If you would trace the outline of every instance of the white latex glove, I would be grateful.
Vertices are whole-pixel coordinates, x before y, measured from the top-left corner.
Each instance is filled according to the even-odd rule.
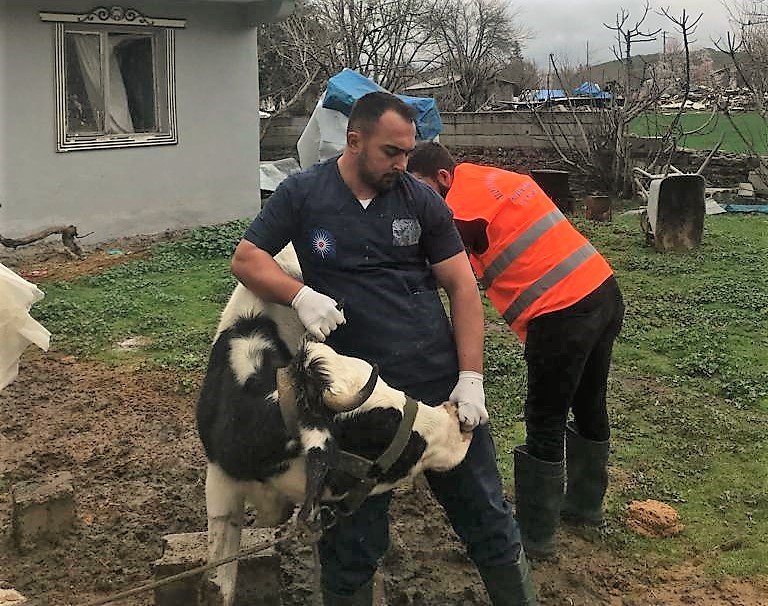
[[[449,401],[456,403],[458,408],[458,414],[462,429],[466,431],[474,430],[477,426],[486,424],[489,418],[485,405],[485,397],[483,385],[483,375],[473,371],[460,371],[458,381],[449,397]]]
[[[307,331],[320,341],[324,341],[331,332],[340,325],[345,323],[344,313],[337,308],[337,302],[333,299],[314,290],[308,286],[304,285],[295,296],[291,303],[291,307],[295,309],[300,319]]]

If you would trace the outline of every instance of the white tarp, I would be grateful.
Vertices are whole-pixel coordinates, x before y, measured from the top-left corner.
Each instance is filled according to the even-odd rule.
[[[0,391],[17,376],[19,359],[30,342],[47,351],[50,341],[50,332],[28,314],[32,305],[44,297],[44,293],[35,285],[25,280],[0,263]]]
[[[710,215],[721,214],[727,212],[725,208],[724,208],[713,199],[711,198],[705,198],[705,214]]]
[[[295,158],[291,157],[274,161],[266,161],[260,162],[260,189],[266,191],[274,192],[282,181],[290,175],[301,171],[298,161]]]
[[[347,116],[338,111],[325,108],[322,106],[325,94],[322,94],[308,122],[297,143],[297,147],[301,169],[306,169],[314,164],[331,158],[341,153],[346,143],[346,131],[348,120]]]

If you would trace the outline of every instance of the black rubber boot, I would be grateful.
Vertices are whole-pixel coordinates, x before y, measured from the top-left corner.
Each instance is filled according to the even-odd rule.
[[[323,606],[372,606],[373,602],[373,577],[368,582],[357,590],[354,594],[347,596],[341,596],[330,592],[327,588],[323,587]]]
[[[572,524],[590,525],[597,526],[603,522],[603,500],[608,484],[607,464],[609,453],[609,441],[598,442],[586,439],[578,433],[575,423],[571,421],[567,423],[566,436],[566,454],[567,486],[565,499],[561,512],[562,519]]]
[[[549,558],[555,554],[555,531],[558,525],[563,498],[564,480],[564,462],[553,463],[540,460],[528,454],[526,445],[521,445],[514,449],[514,463],[516,510],[516,517],[520,527],[523,545],[528,556],[532,558]]]
[[[483,580],[493,606],[537,606],[536,596],[524,549],[521,550],[517,561],[507,565],[492,567],[478,567],[479,572]]]

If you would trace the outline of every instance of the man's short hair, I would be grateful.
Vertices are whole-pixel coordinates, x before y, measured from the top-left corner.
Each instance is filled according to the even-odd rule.
[[[430,178],[435,177],[440,169],[444,169],[453,174],[456,164],[450,152],[442,145],[436,142],[427,141],[418,144],[409,157],[407,170]]]
[[[412,107],[396,96],[386,92],[371,92],[359,98],[352,107],[347,126],[347,132],[357,131],[369,134],[376,123],[385,112],[391,110],[410,122],[415,122],[416,112]]]

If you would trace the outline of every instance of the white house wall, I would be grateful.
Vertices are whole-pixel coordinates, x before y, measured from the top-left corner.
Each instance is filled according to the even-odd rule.
[[[52,224],[76,224],[80,233],[93,232],[92,242],[126,234],[151,233],[166,229],[214,223],[240,217],[253,217],[259,208],[259,139],[257,45],[256,30],[247,25],[244,6],[213,3],[131,1],[128,5],[149,16],[186,19],[186,28],[176,30],[176,72],[178,144],[56,153],[54,66],[54,24],[40,21],[39,11],[83,13],[99,5],[99,1],[59,1],[0,0],[0,215],[0,235],[19,236]]]

